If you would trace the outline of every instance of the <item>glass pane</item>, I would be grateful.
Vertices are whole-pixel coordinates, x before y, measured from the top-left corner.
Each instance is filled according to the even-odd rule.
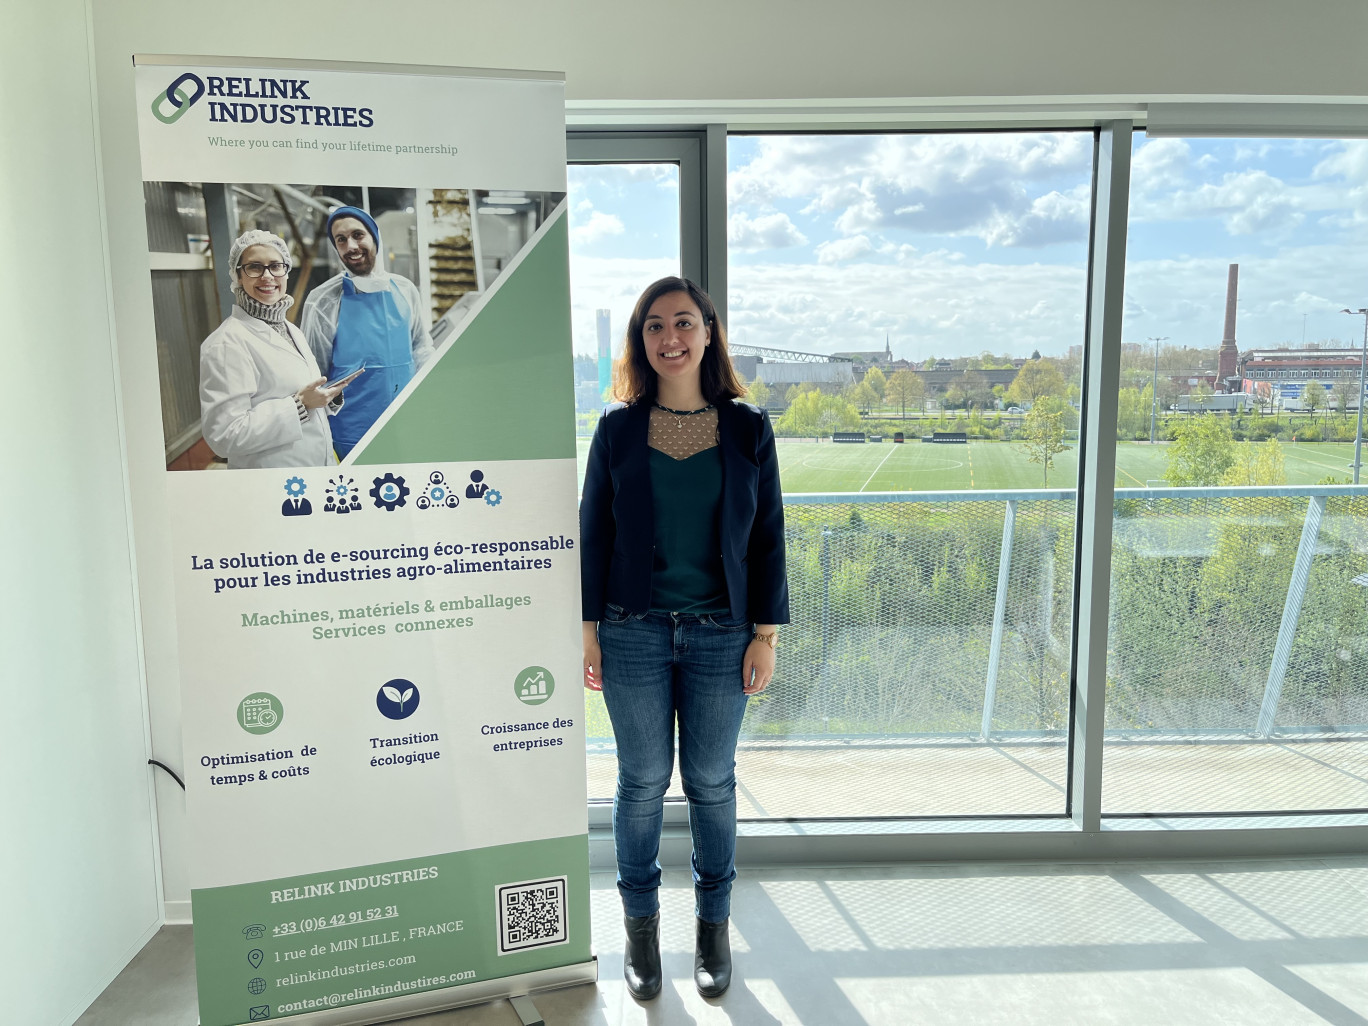
[[[782,631],[776,680],[748,709],[738,756],[741,817],[1061,815],[1065,812],[1077,441],[1093,146],[1091,132],[733,137],[729,149],[729,328],[734,360],[775,422],[786,508],[792,624]]]
[[[582,486],[589,442],[605,402],[612,360],[621,354],[623,333],[637,296],[656,278],[680,274],[679,169],[675,164],[620,163],[616,164],[573,164],[568,167],[571,300],[575,362],[579,481]],[[586,728],[588,748],[588,793],[591,800],[611,799],[615,788],[616,760],[612,728],[601,695],[586,690]],[[668,795],[683,797],[677,773]]]
[[[1134,141],[1118,447],[1103,809],[1108,814],[1225,812],[1368,808],[1368,576],[1368,496],[1347,494],[1359,415],[1368,272],[1362,192],[1368,181],[1368,146],[1358,141],[1144,139]]]

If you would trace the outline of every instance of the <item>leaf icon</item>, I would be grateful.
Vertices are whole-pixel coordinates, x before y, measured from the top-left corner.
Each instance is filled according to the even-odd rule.
[[[399,700],[402,703],[406,702],[414,695],[414,688],[410,687],[404,692]]]
[[[385,685],[382,690],[386,698],[395,703],[399,704],[403,702],[407,696],[402,696],[396,687]]]

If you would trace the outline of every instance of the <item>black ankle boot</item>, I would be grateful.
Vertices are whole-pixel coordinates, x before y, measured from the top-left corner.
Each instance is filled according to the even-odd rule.
[[[697,918],[696,923],[696,947],[694,967],[694,979],[698,992],[705,997],[718,997],[727,990],[731,980],[731,959],[728,930],[728,919],[718,923],[709,923]]]
[[[649,1000],[659,993],[662,983],[662,976],[659,945],[659,912],[647,917],[637,917],[625,916],[626,945],[624,959],[624,978],[633,997],[639,1000]]]

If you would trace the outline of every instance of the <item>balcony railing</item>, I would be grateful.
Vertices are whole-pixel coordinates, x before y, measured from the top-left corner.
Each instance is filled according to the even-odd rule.
[[[755,815],[789,814],[796,808],[864,806],[892,780],[890,815],[1056,813],[1063,809],[1071,673],[1075,492],[1043,490],[785,495],[792,623],[783,631],[776,685],[751,702],[743,728],[740,762],[777,797],[757,799]],[[1368,807],[1368,503],[1368,487],[1294,487],[1119,489],[1115,494],[1107,698],[1107,750],[1129,774],[1120,811],[1152,811],[1237,805],[1331,808]],[[1250,745],[1277,761],[1291,745],[1339,768],[1310,795],[1275,787],[1260,799],[1228,782],[1202,789],[1200,763],[1217,776],[1250,772]],[[912,800],[907,789],[945,792],[935,801]]]

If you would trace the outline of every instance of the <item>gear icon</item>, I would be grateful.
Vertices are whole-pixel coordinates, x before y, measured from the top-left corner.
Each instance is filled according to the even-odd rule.
[[[411,490],[404,484],[404,479],[387,472],[383,477],[373,479],[373,486],[369,491],[376,508],[382,508],[392,512],[398,507],[404,506]]]
[[[303,495],[306,489],[306,485],[302,478],[298,477],[290,477],[285,483],[284,488],[288,495],[292,497],[298,497]]]
[[[500,504],[501,500],[501,493],[495,489],[489,489],[484,496],[486,503],[491,506],[496,506]]]

